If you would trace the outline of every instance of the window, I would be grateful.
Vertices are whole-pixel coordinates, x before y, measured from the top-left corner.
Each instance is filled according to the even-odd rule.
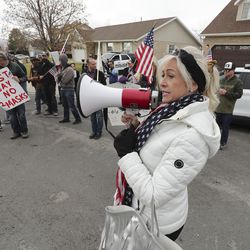
[[[114,44],[112,43],[107,43],[107,51],[114,51]]]
[[[168,48],[168,53],[171,54],[173,53],[175,49],[175,45],[169,45]]]
[[[239,77],[243,82],[243,88],[246,89],[250,89],[250,73],[241,73],[240,72]]]
[[[123,54],[121,55],[122,59],[123,60],[129,60],[130,59],[128,55]]]
[[[114,61],[119,61],[120,59],[119,55],[115,55],[114,58],[113,56],[111,60]]]
[[[242,20],[249,19],[250,19],[250,1],[245,1],[243,4],[242,10],[241,17]]]
[[[132,44],[130,42],[127,42],[123,43],[123,51],[128,52],[126,53],[132,52]]]

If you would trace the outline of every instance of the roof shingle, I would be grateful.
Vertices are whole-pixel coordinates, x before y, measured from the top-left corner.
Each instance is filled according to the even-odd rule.
[[[175,17],[168,17],[170,18],[165,18],[152,20],[136,22],[123,24],[107,26],[95,28],[92,34],[91,35],[91,39],[95,41],[110,41],[110,40],[114,41],[131,40],[136,40],[142,36],[143,36],[148,33],[151,28],[155,25],[155,29],[156,28],[160,26],[174,18]]]
[[[250,20],[240,21],[236,21],[237,12],[239,7],[234,5],[235,1],[236,0],[231,0],[229,3],[215,18],[202,32],[201,34],[231,33],[244,32],[249,32],[250,30]]]

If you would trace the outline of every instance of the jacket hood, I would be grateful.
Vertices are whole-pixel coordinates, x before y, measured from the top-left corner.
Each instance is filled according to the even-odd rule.
[[[61,56],[60,54],[59,60],[63,68],[67,68],[66,67],[68,64],[68,58],[66,54],[62,54]]]
[[[214,114],[210,112],[208,108],[209,106],[209,100],[206,96],[204,102],[197,102],[193,103],[182,109],[178,111],[175,115],[170,118],[170,120],[175,120],[183,122],[197,130],[198,133],[203,137],[207,144],[209,148],[209,158],[213,157],[216,153],[218,150],[220,146],[220,136],[221,138],[220,130],[216,122]]]

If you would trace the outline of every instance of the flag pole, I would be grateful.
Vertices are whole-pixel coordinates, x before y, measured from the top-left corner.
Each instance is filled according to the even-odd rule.
[[[102,63],[101,58],[100,45],[100,41],[98,41],[98,45],[97,56],[97,70],[100,71],[101,69]],[[99,72],[97,72],[97,81],[99,81]]]
[[[62,48],[60,52],[60,55],[64,53],[63,52],[65,48],[65,47],[70,35],[70,33],[69,33],[66,39]]]

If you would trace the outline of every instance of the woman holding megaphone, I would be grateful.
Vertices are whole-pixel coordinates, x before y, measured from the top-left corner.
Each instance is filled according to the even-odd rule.
[[[220,147],[220,131],[213,113],[218,103],[216,92],[218,88],[219,80],[218,70],[214,67],[208,69],[207,62],[200,51],[193,47],[187,47],[177,51],[172,55],[166,55],[160,62],[158,75],[159,83],[162,94],[162,102],[141,124],[135,115],[124,113],[121,120],[126,124],[130,124],[130,129],[121,132],[115,139],[114,144],[118,154],[121,158],[118,162],[119,167],[116,180],[117,190],[114,198],[117,205],[124,204],[140,209],[145,206],[142,215],[147,221],[151,215],[151,201],[154,199],[160,232],[173,240],[177,239],[186,222],[188,213],[188,199],[187,186],[205,166],[208,159],[214,156]]]

